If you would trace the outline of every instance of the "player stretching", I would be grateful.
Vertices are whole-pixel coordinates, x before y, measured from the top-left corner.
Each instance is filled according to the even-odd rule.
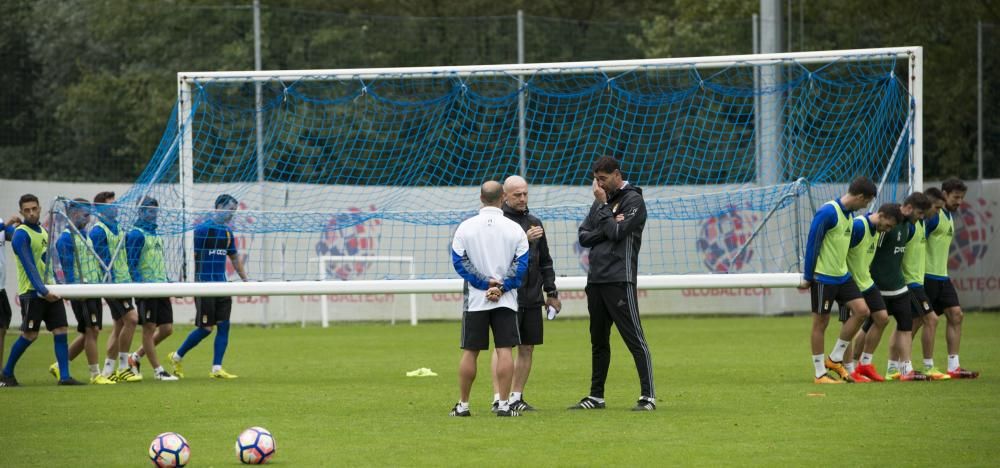
[[[978,378],[979,372],[961,368],[959,358],[963,314],[957,293],[948,276],[948,263],[949,251],[954,235],[954,215],[964,200],[967,190],[966,184],[956,178],[950,178],[942,183],[941,189],[944,195],[944,208],[926,221],[927,243],[925,281],[925,288],[929,301],[937,316],[944,314],[947,320],[946,335],[948,356],[947,361],[948,375],[953,378]],[[925,356],[933,356],[933,349],[936,332],[936,325],[928,325],[925,335],[929,336],[929,351],[925,351]]]
[[[91,203],[85,199],[77,198],[67,203],[66,213],[71,226],[67,226],[58,239],[56,245],[63,272],[65,284],[93,284],[100,283],[100,269],[87,235],[87,226],[90,220]],[[98,338],[102,326],[103,314],[100,298],[70,300],[72,309],[78,323],[76,330],[80,333],[69,346],[69,361],[74,360],[81,352],[85,351],[90,373],[90,383],[104,385],[117,383],[101,374],[99,363]],[[58,380],[60,376],[58,364],[53,362],[48,371]]]
[[[42,277],[48,273],[47,255],[48,233],[38,223],[41,210],[37,197],[30,194],[20,196],[19,203],[20,212],[24,222],[15,230],[12,242],[17,261],[18,290],[22,316],[21,335],[12,346],[6,365],[0,375],[0,387],[13,387],[19,385],[14,375],[16,364],[26,350],[37,338],[42,320],[53,335],[55,353],[60,371],[59,385],[83,385],[70,376],[67,337],[67,321],[63,300],[45,287]]]
[[[886,306],[880,292],[871,276],[870,269],[875,252],[882,235],[896,226],[903,217],[898,204],[888,203],[880,206],[877,212],[855,217],[853,221],[851,239],[847,257],[848,270],[856,283],[870,312],[870,316],[866,321],[873,320],[884,325],[888,320]],[[849,362],[848,368],[854,381],[864,383],[875,381],[884,382],[884,378],[877,374],[872,366],[853,368],[853,362]]]
[[[825,203],[817,212],[811,224],[807,242],[804,271],[800,289],[810,289],[813,317],[810,339],[814,369],[814,382],[821,384],[834,384],[854,381],[842,363],[850,341],[869,314],[869,310],[847,267],[847,257],[852,235],[851,213],[866,206],[875,198],[877,188],[867,177],[859,176],[852,181],[846,194],[839,198]],[[829,356],[824,356],[824,334],[829,322],[829,316],[834,300],[840,305],[842,325],[838,340]],[[833,371],[838,378],[833,377],[828,371]]]
[[[237,200],[229,194],[222,194],[215,201],[215,214],[194,228],[195,277],[197,282],[227,282],[226,259],[228,257],[242,280],[247,282],[247,276],[237,251],[233,232],[227,224],[232,218],[238,204]],[[228,345],[232,302],[232,297],[195,297],[196,328],[192,330],[177,351],[169,354],[175,376],[184,378],[182,360],[186,354],[212,332],[213,327],[217,327],[217,333],[215,338],[213,364],[209,377],[223,379],[232,379],[238,377],[222,369],[222,361]]]
[[[88,233],[102,267],[102,282],[130,283],[131,279],[128,268],[124,243],[124,234],[120,232],[117,218],[118,214],[114,192],[100,192],[95,196],[94,203],[98,219]],[[128,364],[129,351],[138,321],[138,316],[130,298],[106,298],[114,323],[112,331],[107,342],[107,356],[102,374],[114,381],[137,382],[143,378],[134,372]],[[118,367],[115,371],[115,359],[117,355]]]
[[[149,197],[144,197],[140,205],[139,216],[134,227],[126,236],[126,248],[131,276],[135,282],[162,283],[167,281],[162,239],[157,231],[158,201]],[[129,357],[129,365],[139,374],[139,362],[143,354],[147,356],[154,369],[154,379],[165,381],[176,381],[178,377],[168,374],[161,365],[156,352],[156,346],[173,333],[173,316],[170,298],[136,298],[136,304],[142,319],[142,348]]]
[[[926,234],[925,221],[918,221],[915,225],[914,235],[907,244],[903,258],[902,269],[903,275],[912,296],[912,306],[914,319],[912,336],[916,337],[922,325],[926,327],[921,338],[924,368],[923,373],[933,380],[948,380],[952,377],[940,371],[933,363],[933,355],[934,335],[928,335],[928,330],[935,330],[938,319],[932,308],[924,286],[926,266]],[[945,205],[943,195],[939,189],[931,187],[924,192],[931,201],[931,207],[925,215],[925,219],[934,218]]]

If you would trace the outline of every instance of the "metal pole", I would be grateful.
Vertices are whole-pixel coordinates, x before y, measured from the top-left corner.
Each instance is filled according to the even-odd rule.
[[[910,75],[909,79],[910,91],[913,101],[913,116],[911,132],[912,149],[911,153],[912,161],[911,191],[923,191],[923,124],[922,109],[924,105],[923,94],[923,52],[922,47],[915,47],[911,53],[910,61]]]
[[[255,136],[257,163],[257,181],[260,200],[260,208],[263,212],[268,210],[267,203],[268,197],[265,176],[265,161],[264,144],[262,83],[258,81],[255,85]],[[262,70],[261,40],[260,0],[253,0],[254,56],[254,71]],[[273,249],[267,246],[267,235],[261,235],[261,244],[257,247],[263,249],[264,262],[260,265],[262,267],[273,264],[271,252]],[[268,310],[268,303],[262,301],[261,306],[263,325],[269,325]]]
[[[977,192],[980,198],[984,198],[983,149],[983,24],[981,20],[977,22],[977,174],[978,188]],[[976,260],[976,275],[978,279],[983,277],[983,259]],[[985,306],[985,290],[980,290],[979,309],[981,312]]]
[[[519,130],[518,136],[519,148],[519,170],[522,177],[527,178],[526,153],[526,118],[524,81],[523,76],[518,75],[518,108]],[[517,56],[518,64],[525,63],[524,22],[524,17],[523,10],[518,9],[516,17],[517,29]]]
[[[786,52],[792,52],[792,0],[787,0],[786,5],[787,3],[786,28]]]

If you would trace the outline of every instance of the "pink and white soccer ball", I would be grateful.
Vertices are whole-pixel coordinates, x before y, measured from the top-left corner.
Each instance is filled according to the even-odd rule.
[[[184,467],[189,463],[190,457],[190,446],[184,437],[179,434],[172,432],[167,432],[157,435],[150,445],[148,454],[151,461],[154,466],[162,468]]]
[[[239,436],[235,444],[235,449],[238,460],[245,464],[264,464],[269,462],[273,458],[276,451],[276,443],[270,431],[261,427],[252,427],[243,431]]]

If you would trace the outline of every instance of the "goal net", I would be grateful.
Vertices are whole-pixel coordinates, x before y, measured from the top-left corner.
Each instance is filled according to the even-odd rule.
[[[119,199],[117,221],[126,232],[140,219],[139,202],[146,196],[158,200],[157,229],[162,239],[168,282],[194,282],[193,230],[203,220],[216,216],[213,203],[221,193],[232,195],[240,205],[228,223],[253,282],[240,292],[292,294],[364,290],[394,292],[459,290],[448,249],[455,227],[478,210],[478,187],[483,181],[518,174],[529,180],[529,210],[543,221],[562,289],[581,287],[589,265],[588,252],[577,243],[576,229],[592,203],[590,166],[597,157],[608,154],[620,160],[625,178],[642,189],[649,210],[639,265],[640,287],[760,285],[789,286],[795,284],[811,215],[820,204],[841,194],[854,176],[867,175],[880,186],[879,202],[898,199],[921,181],[920,105],[921,49],[901,48],[826,52],[601,62],[388,69],[178,73],[179,97],[156,152],[135,185]],[[57,204],[53,230],[66,226],[66,204]],[[286,282],[317,283],[310,290],[291,288]],[[409,264],[381,260],[407,257]],[[188,292],[175,283],[172,294]]]

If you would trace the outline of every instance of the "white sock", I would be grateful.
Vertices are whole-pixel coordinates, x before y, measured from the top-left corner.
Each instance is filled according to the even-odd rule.
[[[522,396],[522,392],[511,392],[509,401],[513,402],[521,400]]]
[[[459,403],[458,401],[459,410],[462,411],[468,411],[469,409],[469,404],[466,400],[465,402],[461,401]]]
[[[845,367],[849,373],[854,373],[856,368],[855,362],[852,361],[845,364]]]
[[[924,367],[927,369],[934,367],[934,362],[933,358],[929,359],[924,358],[923,361]]]
[[[175,352],[173,353],[168,354],[168,357],[174,362],[181,362],[183,358],[179,353]]]
[[[830,354],[830,359],[836,362],[842,362],[844,358],[844,354],[850,342],[838,338],[838,339],[833,349]]]
[[[118,356],[119,368],[124,369],[128,368],[128,359],[129,353],[125,352],[119,352]]]
[[[166,373],[165,372],[165,371],[162,365],[154,369],[154,374]]]
[[[887,373],[891,373],[894,370],[899,370],[901,369],[901,365],[900,361],[890,360],[889,359],[887,369]]]
[[[213,365],[212,368],[212,372],[217,372],[221,370],[223,366],[219,365]]]
[[[824,357],[823,353],[818,355],[813,355],[812,359],[814,366],[814,372],[816,378],[822,377],[826,372],[824,361]]]
[[[904,374],[908,374],[912,372],[913,371],[912,362],[913,361],[903,361],[902,364],[902,373]]]
[[[500,394],[498,393],[494,393],[493,398],[493,402],[499,402],[500,398]]]
[[[869,365],[871,364],[873,359],[873,355],[868,353],[867,353],[862,352],[860,361],[861,365]]]
[[[89,367],[91,378],[93,378],[100,374],[100,366],[97,364],[90,364]]]
[[[505,411],[509,410],[509,404],[508,400],[501,400],[499,401],[498,410],[501,411]]]
[[[948,355],[947,362],[948,360],[948,371],[950,372],[954,371],[960,367],[959,361],[959,357],[956,353],[955,355]]]
[[[109,377],[113,373],[115,369],[115,361],[106,357],[104,365],[103,374],[105,377]]]

